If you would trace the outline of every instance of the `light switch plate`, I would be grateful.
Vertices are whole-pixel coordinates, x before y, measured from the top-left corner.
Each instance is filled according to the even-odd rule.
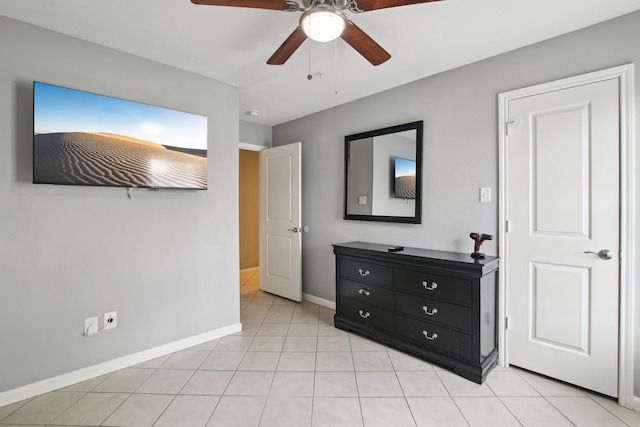
[[[480,190],[480,202],[483,203],[490,203],[491,201],[491,188],[489,187],[481,187]]]

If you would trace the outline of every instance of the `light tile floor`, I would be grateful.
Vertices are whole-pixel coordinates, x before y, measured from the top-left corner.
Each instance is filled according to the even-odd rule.
[[[349,427],[354,426],[448,426],[640,426],[640,413],[621,408],[612,400],[518,369],[494,369],[483,385],[477,385],[440,368],[364,338],[332,327],[333,311],[307,302],[295,303],[259,291],[258,271],[243,271],[241,275],[241,314],[244,331],[31,399],[0,408],[0,426],[167,426],[174,427],[207,426]]]

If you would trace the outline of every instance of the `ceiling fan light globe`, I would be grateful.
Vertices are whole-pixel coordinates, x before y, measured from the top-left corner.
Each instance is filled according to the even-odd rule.
[[[345,15],[340,11],[327,6],[322,5],[313,8],[304,13],[300,20],[300,26],[306,35],[314,41],[323,42],[331,41],[340,36],[346,27],[347,23]]]

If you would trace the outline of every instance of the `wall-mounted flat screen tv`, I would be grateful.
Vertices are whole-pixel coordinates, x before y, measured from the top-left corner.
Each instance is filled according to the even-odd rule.
[[[33,119],[33,182],[39,184],[83,185],[96,186],[194,189],[207,189],[207,117],[38,82],[34,82]]]
[[[399,157],[395,157],[394,164],[394,190],[396,198],[409,199],[416,199],[416,161]]]

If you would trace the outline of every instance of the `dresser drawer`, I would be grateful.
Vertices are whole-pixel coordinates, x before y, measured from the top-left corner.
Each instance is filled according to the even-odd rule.
[[[363,261],[343,258],[344,259],[340,259],[340,275],[346,277],[356,279],[356,280],[388,286],[392,286],[393,269],[391,267]]]
[[[471,307],[457,305],[438,300],[397,292],[396,297],[395,309],[399,312],[421,318],[426,321],[436,322],[447,326],[462,329],[471,332],[472,328],[472,311]]]
[[[365,284],[342,278],[340,281],[340,296],[351,298],[363,303],[384,307],[389,309],[393,308],[394,293],[392,289],[382,287],[370,284]]]
[[[346,298],[340,298],[341,308],[340,307],[339,315],[350,319],[368,327],[372,327],[376,329],[382,329],[392,332],[394,323],[393,313],[384,309]]]
[[[472,360],[472,340],[470,335],[459,332],[428,322],[424,322],[398,315],[395,320],[396,322],[396,334],[404,337],[410,340],[414,344],[425,347],[442,350],[455,354],[459,357]]]
[[[451,277],[440,276],[427,272],[416,271],[401,269],[396,269],[394,283],[395,288],[419,294],[426,296],[445,299],[466,304],[471,304],[472,296],[471,281],[467,279],[462,279]]]

